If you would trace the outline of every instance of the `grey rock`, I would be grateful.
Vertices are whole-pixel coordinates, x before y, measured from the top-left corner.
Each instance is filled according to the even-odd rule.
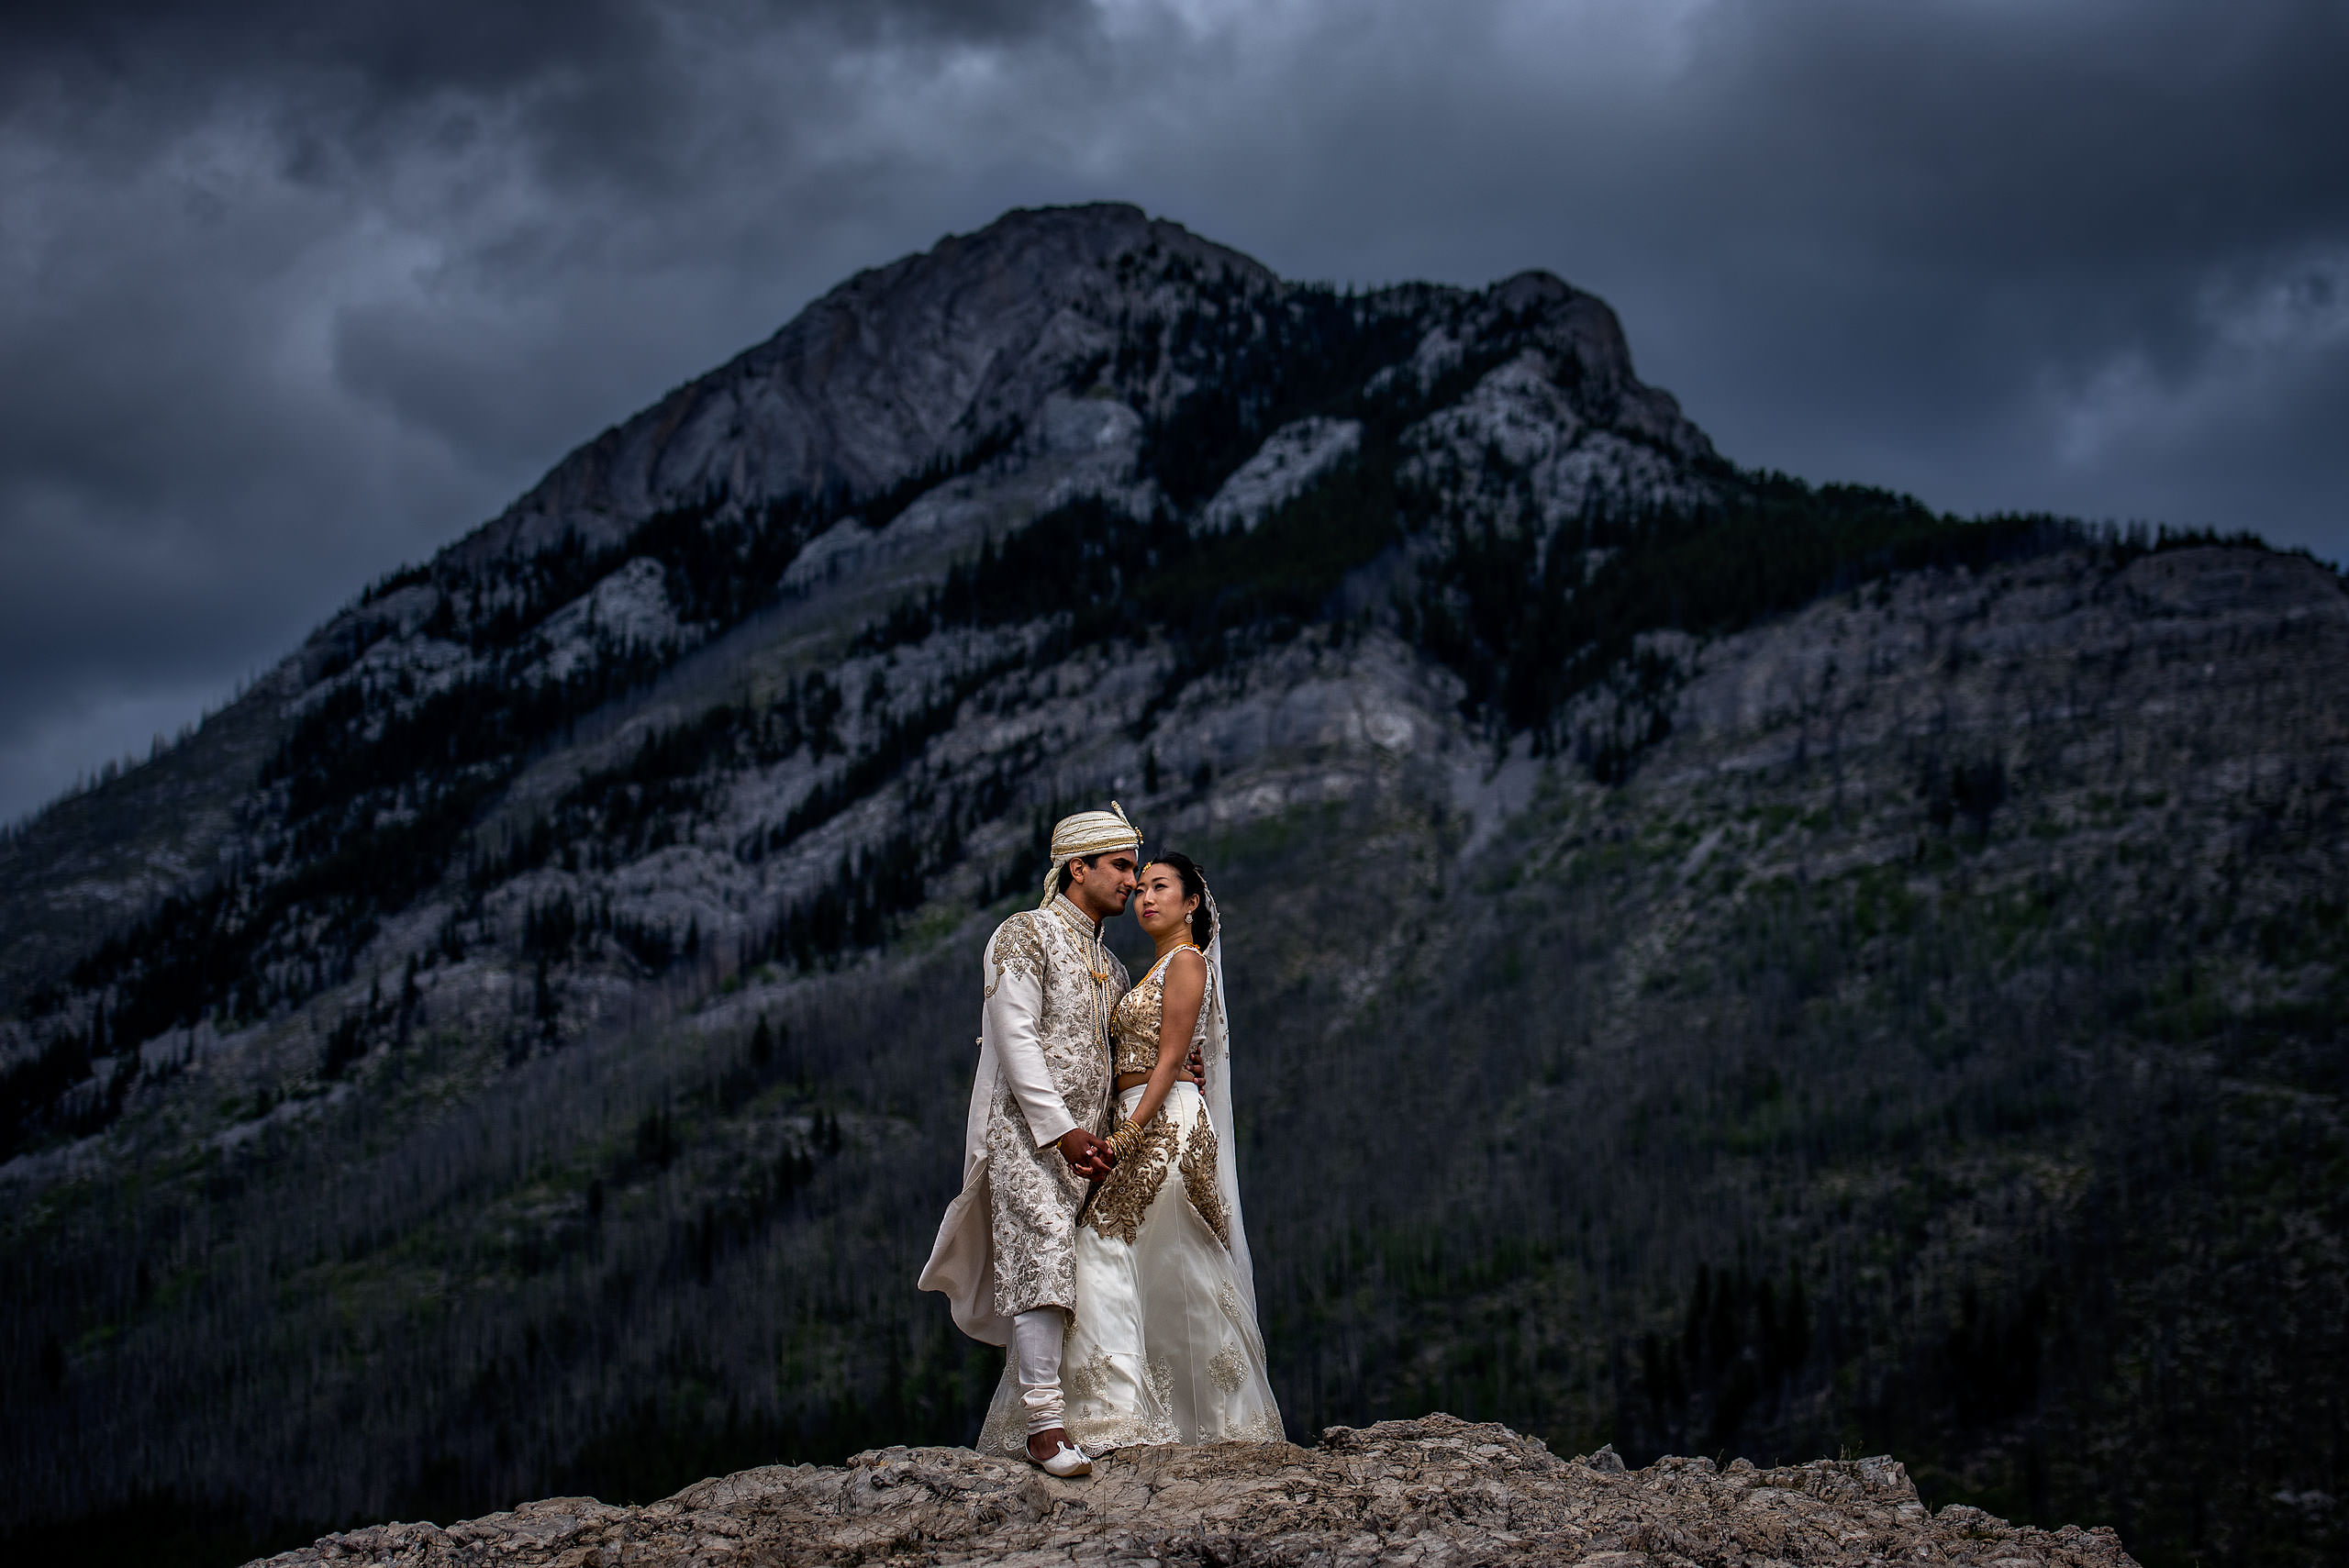
[[[524,1564],[643,1564],[659,1568],[709,1562],[940,1564],[998,1562],[1086,1564],[1152,1561],[1346,1565],[1402,1562],[1503,1564],[1784,1563],[1822,1567],[1916,1561],[2043,1568],[2121,1568],[2133,1562],[2110,1529],[2016,1528],[1972,1507],[1926,1516],[1901,1465],[1884,1458],[1717,1473],[1709,1461],[1670,1458],[1631,1472],[1606,1447],[1586,1464],[1567,1464],[1504,1426],[1434,1417],[1330,1429],[1311,1450],[1283,1443],[1130,1449],[1108,1457],[1090,1477],[1066,1481],[964,1449],[890,1448],[860,1454],[840,1468],[768,1466],[702,1482],[648,1507],[613,1508],[584,1498],[554,1499],[447,1529],[394,1525],[333,1536],[267,1560],[270,1568],[335,1562],[400,1563],[432,1568],[491,1560]]]
[[[1274,432],[1255,454],[1233,473],[1202,510],[1197,526],[1208,528],[1253,528],[1264,515],[1305,491],[1326,472],[1360,450],[1361,422],[1314,417],[1294,422]]]

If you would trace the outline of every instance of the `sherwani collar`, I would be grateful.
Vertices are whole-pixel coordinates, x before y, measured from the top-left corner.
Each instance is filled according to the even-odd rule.
[[[1086,969],[1097,987],[1107,986],[1109,978],[1110,963],[1102,927],[1064,895],[1058,895],[1051,906],[1087,947]]]
[[[1086,940],[1097,943],[1101,939],[1102,924],[1095,920],[1063,894],[1056,895],[1051,907],[1071,925],[1072,929]]]

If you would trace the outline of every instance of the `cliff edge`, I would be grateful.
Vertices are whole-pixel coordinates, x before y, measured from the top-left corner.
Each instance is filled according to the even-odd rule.
[[[2114,1568],[2133,1562],[2110,1529],[2021,1528],[1964,1506],[1928,1513],[1900,1462],[1884,1457],[1761,1470],[1740,1459],[1720,1472],[1709,1460],[1670,1458],[1629,1472],[1610,1450],[1569,1461],[1501,1426],[1441,1416],[1329,1430],[1312,1450],[1284,1444],[1125,1450],[1087,1478],[1066,1482],[964,1449],[893,1448],[859,1454],[844,1467],[763,1467],[701,1482],[651,1506],[619,1508],[584,1498],[554,1498],[444,1529],[429,1523],[390,1524],[332,1536],[266,1561],[273,1568],[312,1563],[659,1565],[887,1562],[903,1565],[1015,1560],[1055,1562],[1588,1564],[1853,1564],[1915,1562],[2003,1568]]]

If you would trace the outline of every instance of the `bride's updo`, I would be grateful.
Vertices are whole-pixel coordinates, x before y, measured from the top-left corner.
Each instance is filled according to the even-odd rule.
[[[1151,863],[1167,866],[1179,875],[1186,898],[1197,897],[1200,903],[1188,917],[1193,941],[1204,952],[1212,939],[1215,922],[1208,906],[1202,868],[1187,857],[1178,852],[1169,852],[1153,856]]]

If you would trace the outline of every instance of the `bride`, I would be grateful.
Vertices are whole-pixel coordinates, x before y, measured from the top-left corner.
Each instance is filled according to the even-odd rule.
[[[1199,867],[1173,852],[1148,862],[1138,875],[1137,920],[1156,945],[1156,962],[1117,1005],[1111,1022],[1116,1129],[1108,1138],[1117,1163],[1082,1212],[1075,1250],[1075,1305],[1062,1358],[1066,1430],[1087,1455],[1131,1445],[1283,1440],[1284,1429],[1267,1378],[1234,1168],[1221,929]],[[982,1451],[1025,1453],[1023,1411],[1008,1365],[980,1438]],[[1205,1067],[1206,1095],[1183,1072],[1195,1048]]]

